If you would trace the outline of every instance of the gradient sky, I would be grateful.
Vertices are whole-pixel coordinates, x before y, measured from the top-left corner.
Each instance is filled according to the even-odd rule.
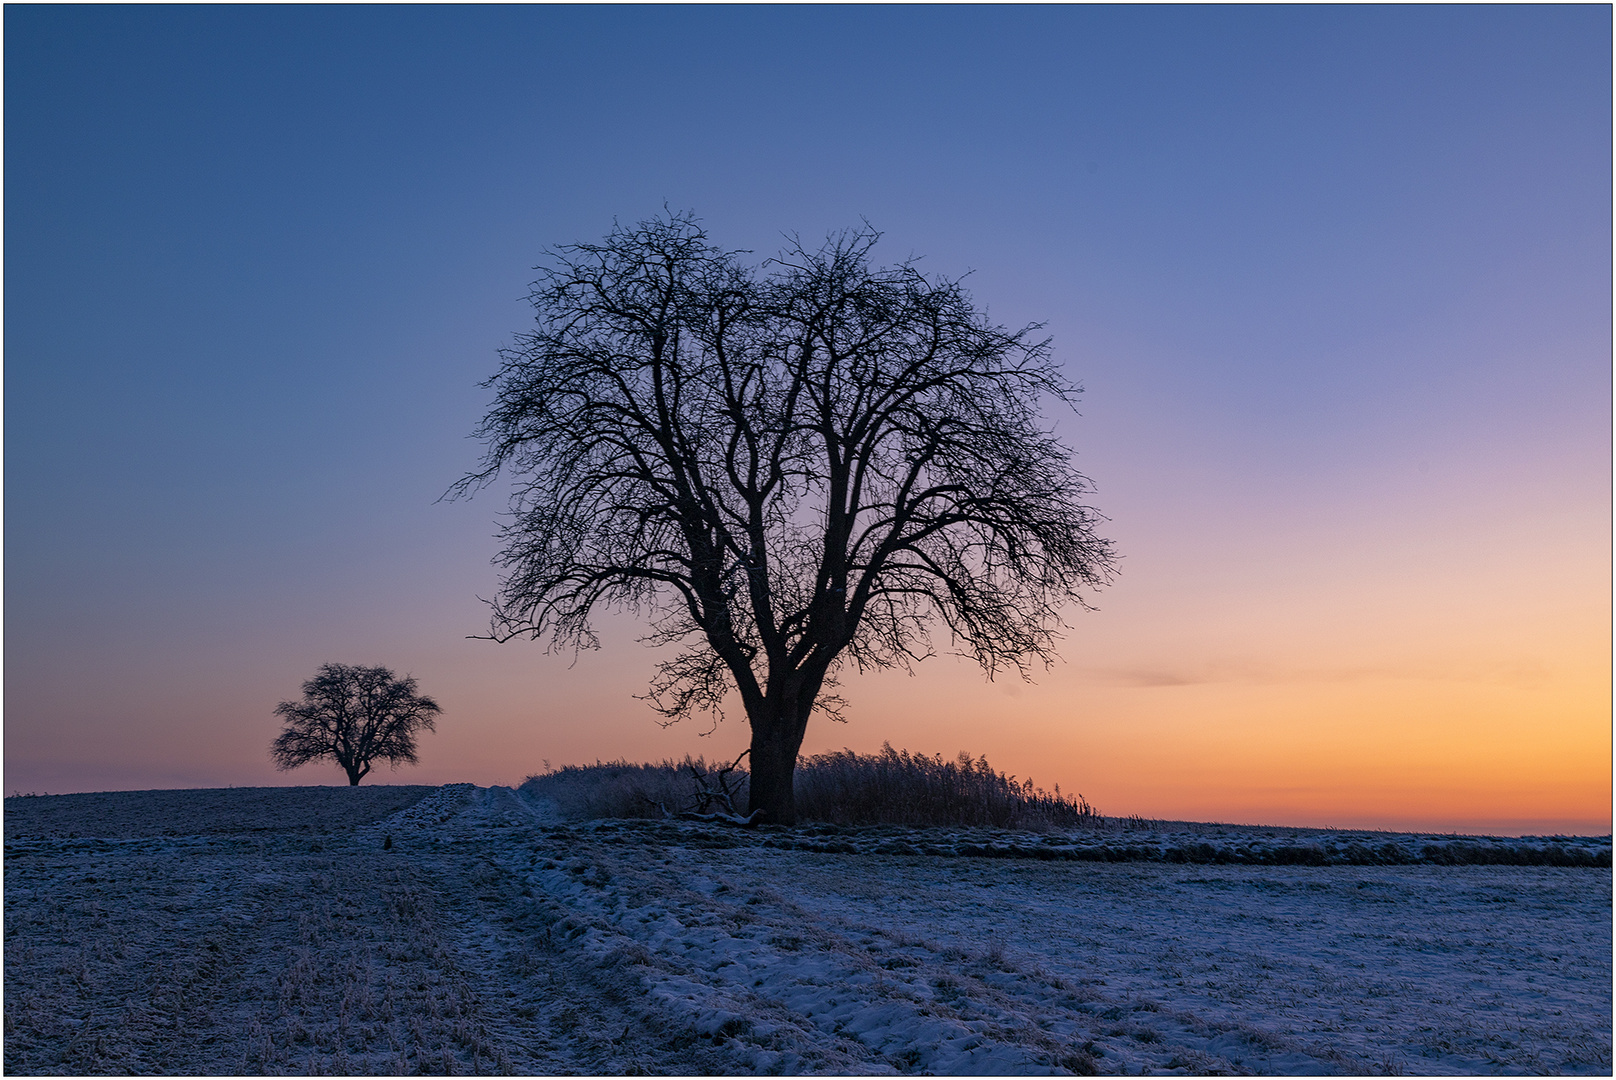
[[[1093,613],[1074,612],[1060,665],[1025,685],[949,660],[848,681],[849,723],[812,723],[804,749],[972,751],[1011,773],[1084,794],[1106,813],[1226,821],[1504,832],[1609,832],[1611,816],[1611,9],[1607,7],[9,7],[5,8],[5,792],[344,782],[336,766],[272,771],[273,707],[327,660],[409,670],[446,710],[417,767],[373,774],[380,783],[515,783],[549,763],[740,752],[744,720],[663,729],[639,700],[656,659],[627,618],[603,619],[605,649],[576,658],[481,641],[502,489],[456,504],[434,500],[478,460],[469,434],[487,403],[496,350],[532,318],[523,296],[543,251],[673,207],[697,212],[718,244],[772,254],[787,231],[814,237],[867,219],[886,234],[877,255],[960,275],[998,322],[1043,321],[1084,397],[1081,418],[1060,418],[1124,558]]]

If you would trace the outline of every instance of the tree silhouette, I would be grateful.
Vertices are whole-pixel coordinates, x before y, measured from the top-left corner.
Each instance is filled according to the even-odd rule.
[[[388,668],[326,664],[302,686],[302,701],[283,701],[273,710],[286,721],[286,729],[271,743],[271,759],[279,770],[286,770],[329,757],[346,771],[350,785],[357,785],[377,761],[388,760],[395,769],[399,763],[417,764],[415,736],[420,729],[435,730],[434,718],[443,711],[434,700],[417,694],[417,681],[412,677],[398,678]]]
[[[751,809],[764,821],[794,824],[793,772],[811,710],[838,717],[842,702],[832,693],[838,668],[907,667],[933,653],[930,630],[936,623],[989,673],[1051,661],[1064,606],[1110,579],[1111,544],[1094,532],[1101,516],[1079,501],[1091,486],[1072,466],[1070,451],[1039,424],[1042,397],[1070,405],[1079,391],[1062,376],[1036,326],[1013,332],[989,322],[956,281],[926,277],[912,262],[876,269],[867,256],[878,235],[867,227],[834,236],[814,251],[796,242],[756,271],[711,244],[692,215],[676,214],[613,230],[601,244],[569,245],[552,252],[530,296],[538,325],[502,353],[494,403],[476,432],[486,445],[482,467],[450,490],[462,495],[506,472],[518,479],[496,564],[506,571],[492,611],[492,638],[532,637],[556,647],[596,647],[589,616],[599,606],[647,615],[654,643],[684,646],[660,667],[647,699],[672,722],[738,693],[750,725]]]

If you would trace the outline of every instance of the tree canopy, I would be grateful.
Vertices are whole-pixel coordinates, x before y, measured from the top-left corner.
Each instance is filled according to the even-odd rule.
[[[487,448],[481,468],[456,485],[461,494],[507,473],[517,480],[497,562],[505,574],[492,610],[492,637],[543,639],[553,646],[594,647],[590,615],[607,606],[647,616],[654,642],[678,647],[653,680],[648,700],[671,721],[705,709],[719,715],[726,694],[736,691],[751,726],[752,809],[765,821],[793,822],[791,774],[811,711],[838,715],[837,670],[908,666],[934,653],[934,627],[990,673],[1052,660],[1065,608],[1110,579],[1115,559],[1069,449],[1040,423],[1043,402],[1071,405],[1077,396],[1034,326],[1012,331],[988,321],[957,281],[928,277],[912,262],[876,268],[868,256],[879,235],[866,227],[837,235],[812,250],[796,242],[757,269],[713,245],[692,215],[671,214],[552,252],[531,292],[537,325],[503,352],[492,406],[477,432]]]

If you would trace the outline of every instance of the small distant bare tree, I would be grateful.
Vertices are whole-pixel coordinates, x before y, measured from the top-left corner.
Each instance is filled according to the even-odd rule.
[[[508,571],[492,613],[496,641],[524,635],[560,646],[593,647],[590,614],[600,605],[649,614],[655,642],[687,646],[661,666],[648,700],[670,720],[717,707],[727,692],[737,690],[750,724],[750,806],[764,822],[794,823],[793,772],[811,710],[837,715],[835,670],[848,659],[858,668],[908,666],[932,653],[928,626],[937,622],[987,670],[1051,661],[1064,606],[1110,578],[1111,545],[1095,532],[1100,516],[1080,500],[1091,487],[1038,417],[1041,397],[1070,404],[1077,395],[1031,327],[1013,332],[988,321],[957,282],[924,276],[912,263],[872,268],[867,255],[879,236],[868,228],[833,237],[815,251],[795,243],[758,273],[712,245],[691,215],[669,215],[556,251],[531,295],[539,325],[502,354],[494,404],[477,432],[487,446],[483,467],[453,489],[462,494],[506,471],[519,477],[499,563]]]
[[[376,761],[388,761],[395,769],[400,763],[417,764],[415,736],[418,730],[435,730],[435,717],[443,711],[433,699],[418,695],[414,677],[399,678],[387,668],[324,664],[314,678],[302,684],[303,700],[282,702],[273,710],[286,721],[286,729],[271,743],[271,757],[277,768],[284,771],[329,757],[346,771],[351,785],[358,785]]]

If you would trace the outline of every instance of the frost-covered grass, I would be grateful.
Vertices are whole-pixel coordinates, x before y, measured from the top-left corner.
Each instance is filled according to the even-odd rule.
[[[365,785],[358,787],[305,786],[291,787],[163,790],[15,796],[4,799],[7,835],[124,837],[172,835],[314,832],[349,829],[379,819],[438,790],[432,786]]]
[[[772,846],[826,853],[894,854],[1069,861],[1282,866],[1497,865],[1611,868],[1611,837],[1484,837],[1432,834],[1404,834],[1350,830],[1245,827],[1209,824],[1105,819],[1079,829],[1033,833],[1006,829],[841,827],[811,823],[764,841]]]
[[[891,1073],[1609,1073],[1611,1066],[1611,870],[1586,866],[1169,862],[1160,854],[1198,844],[1230,852],[1395,843],[1412,852],[1457,838],[1135,823],[1039,833],[981,827],[813,826],[791,831],[673,820],[562,821],[551,804],[508,790],[452,785],[422,796],[383,789],[302,789],[309,797],[275,795],[276,820],[220,828],[218,815],[181,813],[191,831],[175,836],[150,810],[207,793],[123,793],[79,800],[80,816],[6,800],[5,1065],[9,1073]],[[1158,857],[1120,862],[1036,853],[1099,843],[1157,851]],[[1609,838],[1559,839],[1534,842],[1609,856]]]
[[[1077,827],[1097,823],[1099,814],[1082,796],[1064,796],[994,770],[984,757],[974,759],[963,751],[954,761],[896,750],[887,743],[878,754],[859,754],[846,750],[802,758],[794,776],[798,819],[845,825],[887,824],[1041,829]],[[657,764],[599,763],[592,766],[565,766],[528,778],[521,789],[529,797],[552,800],[564,816],[576,820],[603,818],[658,819],[679,811],[709,811],[723,807],[712,798],[714,792],[732,796],[736,811],[744,809],[748,778],[744,768],[689,758]]]

